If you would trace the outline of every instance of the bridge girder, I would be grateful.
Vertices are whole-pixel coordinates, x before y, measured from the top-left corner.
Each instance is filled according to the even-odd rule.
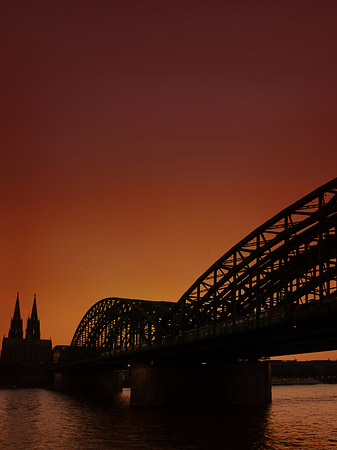
[[[167,333],[161,323],[164,316],[166,316],[171,303],[111,297],[103,299],[94,304],[87,312],[81,321],[77,328],[71,343],[71,347],[85,347],[91,349],[96,353],[108,355],[128,349],[137,349],[147,346],[151,346],[160,340],[162,336]]]
[[[102,355],[142,348],[149,348],[161,343],[164,337],[166,345],[184,335],[197,336],[202,329],[215,334],[219,326],[231,325],[233,331],[238,323],[250,321],[257,323],[268,315],[280,314],[284,318],[290,317],[296,308],[319,304],[337,298],[337,178],[307,195],[277,214],[255,230],[228,251],[203,274],[196,281],[183,295],[177,303],[124,299],[112,297],[100,300],[89,309],[78,326],[71,343],[71,348],[78,347],[90,349]]]
[[[235,326],[236,321],[251,318],[258,320],[260,316],[278,308],[284,314],[289,314],[294,306],[323,300],[335,294],[337,289],[337,178],[336,178],[289,206],[259,227],[227,252],[206,271],[183,295],[170,311],[166,325],[170,330],[170,340],[193,330],[213,326],[220,322],[230,322]]]

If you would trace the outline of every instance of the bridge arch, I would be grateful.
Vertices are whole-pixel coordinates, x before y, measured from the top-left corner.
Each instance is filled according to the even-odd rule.
[[[164,336],[166,343],[187,334],[203,332],[217,334],[220,328],[229,326],[232,331],[241,323],[259,324],[265,317],[289,319],[298,308],[309,308],[314,305],[321,305],[337,298],[337,177],[291,205],[264,223],[228,251],[200,276],[176,303],[130,299],[111,297],[100,300],[89,309],[78,326],[71,343],[72,348],[92,349],[97,354],[112,354],[126,350],[135,350],[161,343]]]
[[[213,333],[219,325],[231,324],[233,328],[239,321],[250,320],[257,322],[266,314],[275,314],[289,315],[296,308],[326,301],[336,296],[337,286],[337,177],[291,205],[270,219],[247,236],[227,252],[204,273],[195,282],[172,308],[167,320],[167,325],[170,330],[170,338],[174,339],[189,332],[207,328]]]
[[[78,326],[71,342],[71,347],[84,347],[102,355],[107,355],[126,350],[134,350],[157,343],[167,332],[162,324],[163,318],[167,315],[169,307],[171,306],[171,302],[140,300],[111,297],[100,300],[91,307],[84,316]]]

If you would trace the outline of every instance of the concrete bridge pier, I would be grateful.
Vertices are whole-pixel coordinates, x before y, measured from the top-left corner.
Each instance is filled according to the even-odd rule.
[[[100,391],[107,394],[111,393],[120,392],[122,389],[122,373],[119,371],[87,371],[81,370],[83,371],[66,371],[55,373],[54,378],[54,388],[57,390],[82,391]]]
[[[143,364],[132,367],[131,384],[131,393],[130,406],[140,407],[177,406],[211,404],[220,406],[227,405],[258,403],[271,403],[271,387],[270,362],[262,362],[238,362],[217,366],[202,365],[193,367],[155,367]]]

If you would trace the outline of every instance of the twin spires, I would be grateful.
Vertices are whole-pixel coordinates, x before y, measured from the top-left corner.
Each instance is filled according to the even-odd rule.
[[[36,294],[34,294],[34,299],[31,316],[28,318],[27,323],[26,334],[26,338],[33,339],[40,339],[40,323],[38,319],[37,313],[36,298]],[[16,303],[15,306],[13,318],[11,320],[11,326],[8,335],[9,338],[17,338],[22,339],[23,337],[22,319],[21,318],[19,300],[19,293],[17,293]]]

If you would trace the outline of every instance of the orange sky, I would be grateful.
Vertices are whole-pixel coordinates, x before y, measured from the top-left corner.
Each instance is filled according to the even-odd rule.
[[[275,2],[265,1],[131,1],[126,2],[84,1],[32,2],[5,0],[1,6],[1,126],[0,205],[1,209],[0,306],[0,332],[7,335],[17,290],[20,294],[21,310],[26,321],[36,291],[42,338],[52,337],[54,345],[69,343],[80,320],[92,304],[104,297],[113,296],[176,301],[204,270],[238,241],[277,212],[337,175],[337,82],[337,56],[336,1]],[[327,355],[337,359],[337,352]]]

